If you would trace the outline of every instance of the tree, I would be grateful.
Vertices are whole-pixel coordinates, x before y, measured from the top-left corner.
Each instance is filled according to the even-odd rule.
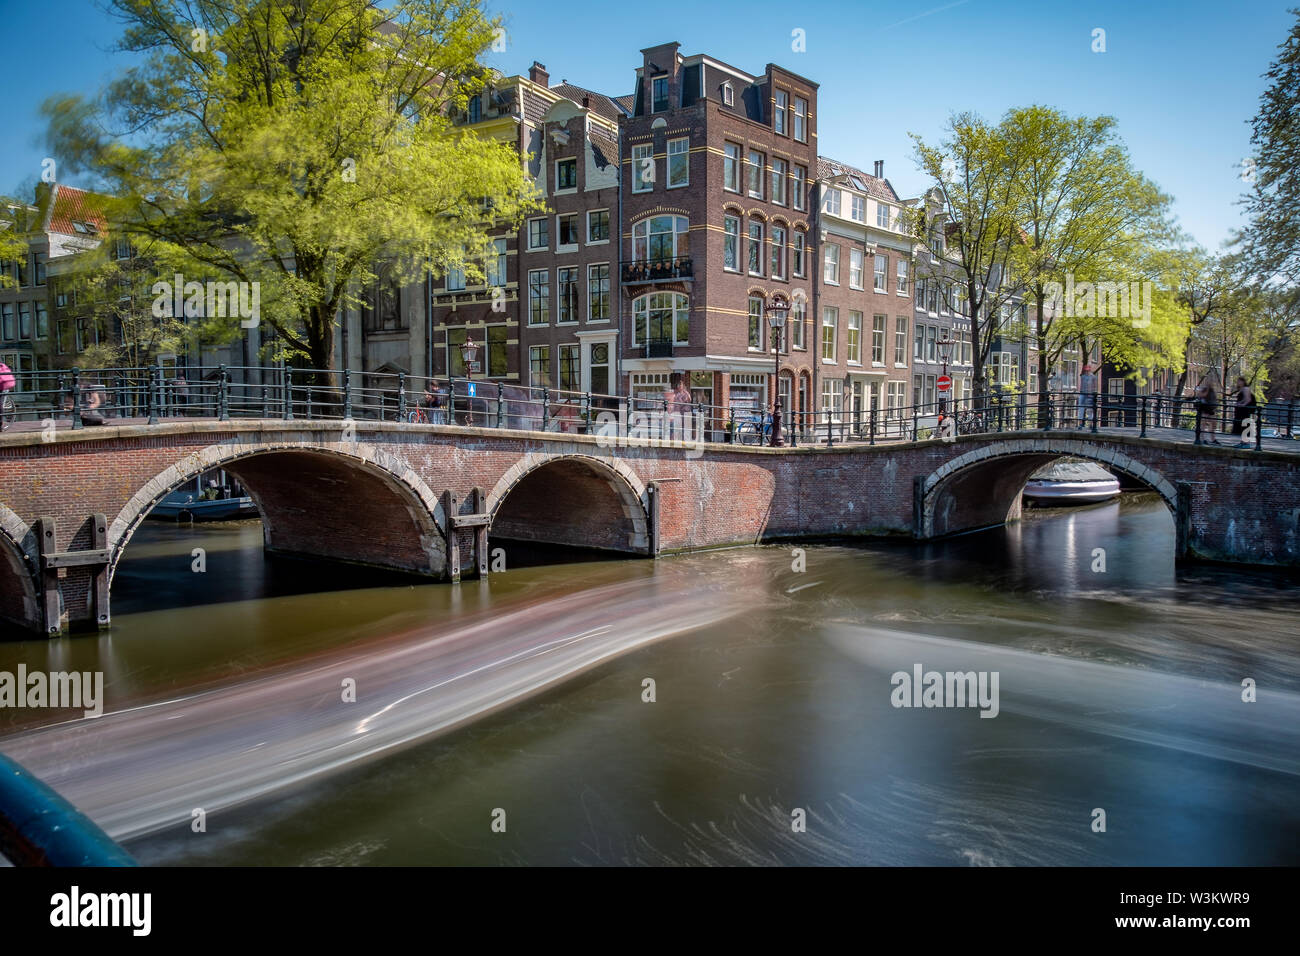
[[[1243,175],[1253,186],[1244,201],[1250,224],[1237,241],[1252,272],[1262,280],[1294,284],[1300,279],[1300,9],[1292,9],[1296,19],[1287,38],[1279,47],[1280,53],[1264,76],[1271,83],[1262,96],[1258,113],[1252,122],[1252,144],[1254,156],[1248,160]]]
[[[911,233],[925,255],[953,270],[964,293],[962,304],[971,315],[974,397],[979,405],[987,392],[985,368],[991,347],[1000,330],[1002,306],[1019,294],[1020,286],[1011,272],[1013,247],[1024,239],[1017,220],[1015,182],[1023,172],[1024,156],[1007,151],[1007,139],[1002,130],[967,112],[951,116],[945,141],[934,147],[912,133],[918,165],[934,183],[911,217]]]
[[[46,102],[52,149],[65,165],[94,171],[116,199],[110,216],[120,233],[157,240],[185,251],[190,269],[258,285],[263,314],[287,348],[320,370],[334,367],[334,333],[339,311],[354,305],[381,260],[403,282],[456,265],[479,277],[493,226],[501,219],[519,224],[536,191],[512,147],[456,128],[450,119],[486,81],[477,59],[493,41],[496,28],[476,0],[395,0],[382,9],[366,0],[110,0],[128,25],[120,49],[144,54],[147,62],[115,81],[95,103],[67,97]]]
[[[1010,109],[999,128],[1007,154],[1019,157],[1019,172],[1012,183],[1016,221],[1024,233],[1024,241],[1011,245],[1011,267],[1034,309],[1030,332],[1037,351],[1041,408],[1047,408],[1050,371],[1064,348],[1074,342],[1100,339],[1109,359],[1139,370],[1149,354],[1167,337],[1166,312],[1160,313],[1162,327],[1149,331],[1154,321],[1154,285],[1141,267],[1149,250],[1173,235],[1168,213],[1171,199],[1134,169],[1111,117],[1071,117],[1044,106]],[[1100,282],[1110,293],[1103,304],[1095,295]],[[1084,292],[1076,302],[1066,300]]]
[[[0,196],[0,262],[19,259],[26,256],[29,248],[28,233],[38,225],[33,219],[30,208],[20,201]],[[0,269],[0,290],[11,287],[16,283],[11,269]]]
[[[155,310],[154,285],[159,271],[166,271],[169,263],[183,258],[183,253],[146,240],[143,248],[127,243],[119,244],[109,239],[95,248],[78,254],[72,266],[60,279],[60,288],[74,304],[72,310],[74,321],[96,325],[106,333],[100,341],[86,346],[78,357],[78,363],[85,368],[125,367],[140,368],[154,363],[160,355],[181,352],[199,329],[190,329],[183,317],[173,316],[170,310]]]
[[[1210,256],[1199,247],[1174,251],[1167,258],[1165,268],[1169,284],[1179,305],[1185,310],[1187,321],[1183,344],[1183,362],[1175,393],[1180,396],[1184,393],[1191,364],[1191,357],[1196,329],[1222,309],[1228,308],[1240,285],[1240,281],[1234,270],[1234,263],[1230,258]]]

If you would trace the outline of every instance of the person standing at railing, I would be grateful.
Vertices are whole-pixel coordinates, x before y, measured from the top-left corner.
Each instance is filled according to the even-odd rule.
[[[1087,425],[1089,412],[1091,411],[1094,425],[1096,421],[1096,398],[1098,391],[1098,377],[1091,364],[1084,364],[1079,380],[1078,405],[1078,415],[1080,427]]]
[[[1199,440],[1202,428],[1209,432],[1209,443],[1219,445],[1216,437],[1217,425],[1218,399],[1213,376],[1207,375],[1196,388],[1194,395],[1194,406],[1197,413],[1197,439]]]
[[[13,400],[10,393],[16,390],[16,377],[8,365],[0,361],[0,432],[7,427],[7,416],[13,408]]]
[[[1234,393],[1234,421],[1232,434],[1240,436],[1244,433],[1246,419],[1256,414],[1257,402],[1252,388],[1248,385],[1243,377],[1237,377],[1236,382],[1236,389]],[[1247,442],[1243,441],[1238,444],[1245,446]]]
[[[446,392],[439,383],[430,378],[426,386],[424,403],[429,422],[433,424],[446,424]]]
[[[670,374],[669,387],[662,394],[663,403],[662,408],[663,419],[660,434],[667,439],[683,439],[684,424],[690,413],[690,394],[684,383],[684,375],[678,371]]]

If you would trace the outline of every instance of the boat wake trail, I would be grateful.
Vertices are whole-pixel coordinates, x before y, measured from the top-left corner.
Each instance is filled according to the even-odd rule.
[[[1001,711],[1067,725],[1073,729],[1115,737],[1293,775],[1300,775],[1300,694],[1262,687],[1255,702],[1244,702],[1242,681],[1252,674],[1232,675],[1221,681],[1201,680],[1135,667],[1101,663],[908,632],[862,627],[837,627],[827,637],[845,653],[884,673],[911,672],[917,662],[927,671],[999,672]]]
[[[331,653],[260,678],[210,691],[25,732],[0,741],[0,749],[33,771],[120,841],[172,826],[188,825],[195,807],[211,813],[392,752],[519,700],[632,649],[723,620],[748,608],[725,590],[657,575],[511,607],[466,623],[446,624]],[[355,686],[355,702],[345,701],[347,686]]]

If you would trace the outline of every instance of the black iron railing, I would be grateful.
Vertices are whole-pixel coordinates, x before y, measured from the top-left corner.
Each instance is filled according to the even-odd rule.
[[[181,375],[153,366],[146,368],[77,369],[24,373],[21,390],[3,393],[4,425],[24,429],[79,429],[109,424],[150,424],[181,420],[345,420],[577,433],[600,436],[766,445],[772,434],[772,408],[700,403],[671,392],[630,397],[457,377],[423,378],[396,373],[330,372],[290,367],[192,366]],[[1227,401],[1203,406],[1190,397],[1109,395],[1053,392],[1042,395],[993,396],[979,403],[970,398],[892,407],[781,410],[786,445],[955,440],[967,435],[1024,431],[1120,432],[1141,437],[1179,434],[1197,444],[1229,443],[1286,448],[1280,440],[1295,438],[1299,416],[1294,402],[1277,402],[1241,409]],[[672,343],[650,340],[646,355],[671,354]]]
[[[693,279],[693,263],[690,257],[677,257],[635,260],[622,265],[622,282],[627,283],[650,282],[670,280]]]

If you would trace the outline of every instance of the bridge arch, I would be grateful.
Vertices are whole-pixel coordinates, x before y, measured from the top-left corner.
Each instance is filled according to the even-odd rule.
[[[504,473],[486,497],[486,510],[490,516],[489,533],[500,537],[554,544],[573,544],[596,549],[641,554],[650,553],[647,488],[634,471],[621,461],[574,453],[528,453]]]
[[[1044,465],[1065,456],[1090,460],[1110,470],[1124,474],[1149,487],[1159,495],[1174,515],[1178,515],[1178,493],[1174,484],[1158,471],[1108,445],[1071,440],[1057,440],[1039,437],[1001,440],[982,445],[944,463],[925,478],[921,487],[916,536],[925,539],[999,525],[1019,517],[1020,492],[1031,474]]]
[[[14,625],[23,630],[38,634],[44,629],[38,587],[39,573],[37,564],[34,530],[14,512],[0,503],[0,621]]]
[[[204,448],[162,471],[137,491],[109,525],[110,579],[129,540],[149,512],[170,492],[210,470],[223,468],[235,475],[260,508],[266,549],[270,552],[347,561],[435,577],[443,575],[445,560],[445,517],[439,498],[404,460],[372,446],[355,442],[322,444],[283,442],[264,444],[223,443]]]

